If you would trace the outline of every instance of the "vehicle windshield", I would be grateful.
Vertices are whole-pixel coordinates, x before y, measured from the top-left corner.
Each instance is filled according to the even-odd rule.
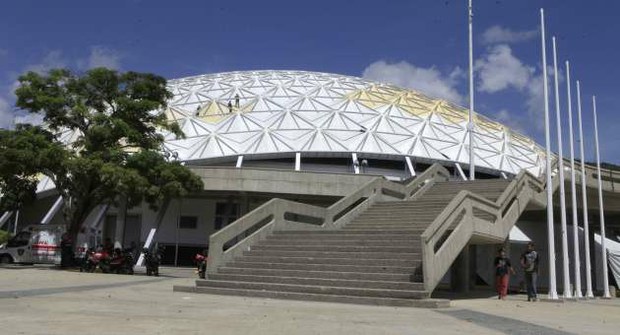
[[[27,231],[24,231],[20,232],[14,237],[8,241],[7,246],[8,247],[19,247],[28,245],[29,242],[31,237],[31,233]]]

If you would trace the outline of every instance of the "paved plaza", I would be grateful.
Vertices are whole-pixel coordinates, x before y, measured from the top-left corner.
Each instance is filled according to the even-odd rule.
[[[191,285],[194,280],[192,270],[163,269],[161,277],[110,275],[98,273],[90,274],[57,270],[46,267],[0,267],[0,320],[3,334],[276,334],[554,334],[617,334],[620,327],[620,299],[583,301],[562,303],[550,302],[527,303],[523,295],[514,295],[504,302],[491,297],[453,300],[451,308],[437,310],[356,305],[178,293],[172,293],[172,285]]]

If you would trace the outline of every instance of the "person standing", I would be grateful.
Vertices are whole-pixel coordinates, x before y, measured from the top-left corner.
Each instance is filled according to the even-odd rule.
[[[498,295],[498,299],[503,299],[507,296],[509,281],[510,274],[515,274],[514,270],[511,265],[510,259],[506,257],[506,253],[503,247],[498,250],[498,255],[495,259],[494,262],[496,277],[496,287]]]
[[[525,274],[525,278],[526,284],[527,289],[528,301],[537,301],[537,278],[539,262],[539,258],[538,254],[534,249],[534,245],[531,241],[527,246],[526,250],[521,257],[521,265],[524,270]]]

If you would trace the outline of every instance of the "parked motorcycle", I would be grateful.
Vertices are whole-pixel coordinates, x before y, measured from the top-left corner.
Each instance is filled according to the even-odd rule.
[[[206,274],[207,262],[208,258],[207,255],[208,255],[206,251],[205,252],[196,254],[194,257],[194,260],[196,264],[197,269],[196,271],[201,279],[206,279]]]
[[[148,248],[144,248],[143,251],[144,255],[144,259],[146,270],[147,276],[159,276],[159,266],[161,262],[161,252],[159,249],[155,249],[152,253]]]
[[[132,275],[134,274],[134,267],[133,250],[129,249],[123,250],[117,247],[114,251],[112,255],[99,263],[99,268],[105,273],[127,274]]]
[[[100,248],[97,250],[90,248],[83,254],[80,267],[80,272],[93,272],[99,267],[102,262],[106,262],[110,257],[109,253],[105,250]]]
[[[81,262],[80,271],[83,272],[93,272],[98,268],[104,273],[128,274],[133,275],[134,273],[134,261],[131,249],[122,250],[118,248],[111,253],[100,247],[98,250],[89,249],[84,255]]]

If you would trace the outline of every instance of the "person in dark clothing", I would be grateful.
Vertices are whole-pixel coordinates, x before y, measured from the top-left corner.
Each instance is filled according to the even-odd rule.
[[[504,299],[507,295],[510,274],[514,274],[515,272],[511,265],[510,259],[506,257],[505,249],[501,248],[498,251],[498,255],[495,259],[494,262],[496,278],[496,287],[498,294],[498,299]]]
[[[534,249],[534,245],[531,241],[530,243],[528,243],[526,251],[522,254],[520,262],[523,270],[524,268],[526,285],[527,289],[528,301],[538,301],[537,292],[537,279],[539,262],[539,258],[538,254]]]
[[[114,251],[114,245],[109,237],[104,240],[103,249],[103,251],[107,252],[111,256]]]
[[[61,267],[68,267],[73,265],[73,242],[69,233],[64,233],[61,237],[61,241],[60,245],[61,251]]]

